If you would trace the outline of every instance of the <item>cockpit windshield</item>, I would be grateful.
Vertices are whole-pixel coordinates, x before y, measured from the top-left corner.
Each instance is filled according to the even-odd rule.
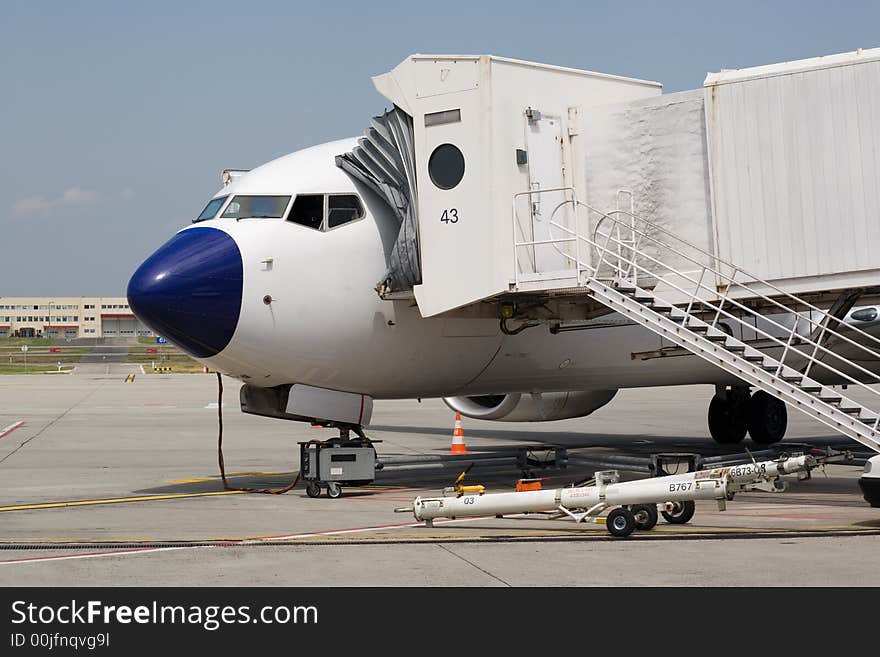
[[[228,197],[228,195],[212,199],[206,206],[198,217],[193,222],[198,222],[213,219],[216,215]]]
[[[283,216],[290,200],[291,196],[263,196],[235,195],[223,213],[221,218],[279,218]]]

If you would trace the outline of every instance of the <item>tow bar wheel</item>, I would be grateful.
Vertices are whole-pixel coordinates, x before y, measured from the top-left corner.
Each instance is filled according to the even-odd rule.
[[[673,507],[671,511],[662,511],[662,515],[667,522],[673,524],[686,524],[693,518],[695,511],[695,503],[691,500],[680,502],[674,502]]]
[[[635,518],[632,512],[625,508],[620,507],[611,511],[606,518],[606,528],[611,535],[617,537],[627,537],[635,530],[636,526]]]
[[[629,507],[634,517],[637,529],[641,531],[654,529],[658,521],[659,515],[655,504],[640,504],[638,505],[633,505]]]

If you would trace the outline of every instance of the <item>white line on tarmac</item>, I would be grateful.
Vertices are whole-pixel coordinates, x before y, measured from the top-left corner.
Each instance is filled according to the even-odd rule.
[[[145,548],[135,548],[69,555],[58,555],[6,560],[0,560],[0,566],[7,565],[13,565],[53,561],[95,558],[111,556],[125,556],[166,551],[193,549],[206,546],[181,546],[179,547]]]
[[[317,536],[322,536],[408,528],[422,526],[422,522],[405,523],[333,530],[250,539],[240,541],[226,542],[222,545],[213,545],[131,548],[79,554],[56,555],[5,560],[0,560],[0,566],[16,565],[57,561],[120,556],[132,556],[160,552],[201,549],[208,548],[246,546],[261,543]],[[435,520],[435,524],[445,524],[485,519],[490,516],[463,518],[451,520]]]
[[[277,536],[259,537],[242,541],[243,545],[266,542],[289,540],[319,536],[327,536],[387,530],[402,529],[424,526],[424,522],[418,521],[413,522],[389,524],[384,525],[321,531]],[[484,520],[494,516],[479,516],[477,517],[450,519],[434,519],[434,525],[443,524],[466,522],[477,520]],[[504,517],[514,517],[512,515]]]

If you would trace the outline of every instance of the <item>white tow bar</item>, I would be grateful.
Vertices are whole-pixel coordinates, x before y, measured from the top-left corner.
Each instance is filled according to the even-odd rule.
[[[416,497],[411,508],[397,510],[402,512],[411,511],[416,519],[430,526],[434,519],[517,514],[533,512],[557,512],[560,517],[568,517],[578,522],[593,519],[609,508],[613,509],[606,519],[606,527],[613,536],[628,536],[635,528],[650,529],[656,524],[658,504],[669,523],[685,523],[693,516],[694,500],[718,500],[720,509],[724,510],[726,502],[737,492],[748,490],[782,491],[786,487],[779,480],[783,474],[806,473],[829,460],[826,456],[799,455],[772,460],[619,483],[616,472],[596,473],[596,482],[585,486],[532,491],[473,494],[460,494],[454,497]]]

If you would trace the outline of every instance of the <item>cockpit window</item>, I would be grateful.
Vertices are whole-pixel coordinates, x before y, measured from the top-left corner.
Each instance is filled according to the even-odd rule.
[[[279,218],[283,216],[291,196],[267,196],[235,195],[221,216],[225,218]]]
[[[362,218],[364,214],[363,206],[358,196],[353,194],[306,194],[297,196],[286,220],[317,230],[326,231]]]
[[[198,222],[213,219],[228,197],[229,196],[223,196],[221,197],[212,199],[206,206],[198,217],[193,221]]]
[[[330,195],[328,205],[328,217],[327,226],[331,229],[336,227],[363,217],[364,213],[360,200],[357,195]]]
[[[324,215],[324,195],[307,194],[309,195],[298,195],[293,204],[287,220],[316,230],[322,230]]]

